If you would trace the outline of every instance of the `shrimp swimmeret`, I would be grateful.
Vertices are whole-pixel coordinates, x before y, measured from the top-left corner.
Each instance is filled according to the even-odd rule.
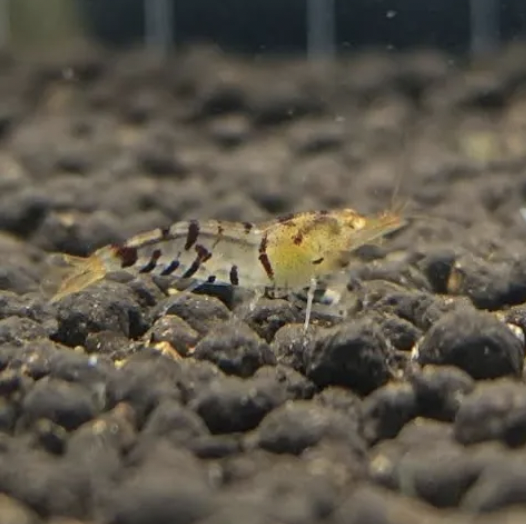
[[[342,210],[302,212],[261,223],[241,223],[212,220],[201,221],[195,220],[178,222],[165,229],[158,229],[135,236],[121,244],[102,247],[85,259],[64,254],[65,262],[70,266],[51,301],[55,302],[104,278],[108,273],[123,270],[133,275],[148,274],[173,277],[177,279],[192,279],[202,283],[228,284],[258,291],[273,289],[297,291],[309,287],[304,328],[308,328],[316,285],[319,279],[345,269],[350,260],[349,253],[403,227],[407,222],[396,212],[387,212],[368,218],[350,209]]]

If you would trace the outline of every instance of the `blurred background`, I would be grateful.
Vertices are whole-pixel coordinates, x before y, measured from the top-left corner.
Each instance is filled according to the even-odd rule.
[[[372,47],[385,47],[398,50],[418,46],[439,48],[447,51],[481,53],[494,50],[502,43],[522,37],[526,31],[526,5],[524,0],[272,0],[224,0],[220,2],[208,0],[0,0],[1,44],[6,45],[51,45],[80,36],[94,38],[109,45],[128,46],[141,42],[162,48],[196,42],[211,42],[225,49],[251,53],[301,52],[326,53]]]

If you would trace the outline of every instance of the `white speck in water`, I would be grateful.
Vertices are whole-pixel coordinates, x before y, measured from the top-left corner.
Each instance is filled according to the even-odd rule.
[[[398,14],[396,10],[388,10],[386,13],[386,18],[391,19],[395,17]]]
[[[89,365],[94,367],[97,366],[98,362],[98,356],[94,355],[91,355],[88,360]]]

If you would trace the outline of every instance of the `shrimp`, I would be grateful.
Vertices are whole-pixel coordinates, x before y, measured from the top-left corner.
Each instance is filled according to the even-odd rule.
[[[69,267],[50,302],[56,302],[101,280],[110,272],[125,271],[135,276],[146,274],[172,277],[179,280],[192,279],[198,283],[223,284],[243,287],[262,293],[268,290],[292,291],[308,288],[304,330],[308,329],[316,286],[319,279],[345,269],[349,263],[351,253],[361,246],[371,243],[403,227],[407,223],[398,212],[390,211],[366,218],[350,208],[339,210],[302,212],[260,223],[246,222],[242,223],[211,220],[203,221],[193,220],[177,222],[168,228],[155,230],[137,235],[121,244],[102,247],[86,258],[65,255],[64,260]]]

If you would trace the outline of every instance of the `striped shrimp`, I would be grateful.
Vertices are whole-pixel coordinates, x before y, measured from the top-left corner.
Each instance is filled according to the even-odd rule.
[[[158,229],[135,236],[121,244],[102,247],[87,258],[64,256],[69,268],[51,301],[55,302],[104,278],[108,273],[123,270],[135,276],[146,274],[171,277],[182,280],[190,279],[198,283],[213,283],[244,287],[261,293],[267,290],[296,291],[308,288],[304,330],[308,329],[317,280],[344,269],[350,261],[350,254],[357,249],[403,227],[407,223],[397,212],[390,211],[371,217],[362,216],[352,209],[301,212],[261,223],[241,223],[212,220],[202,221],[194,220],[178,222],[165,229]]]

